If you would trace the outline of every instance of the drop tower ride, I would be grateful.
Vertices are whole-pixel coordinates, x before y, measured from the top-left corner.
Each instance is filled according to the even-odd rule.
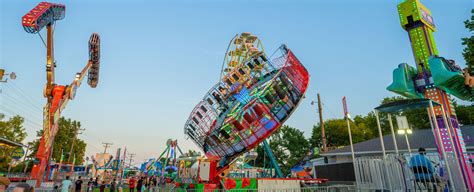
[[[471,168],[467,161],[466,150],[461,131],[450,97],[449,93],[463,100],[468,100],[472,95],[466,93],[466,88],[457,85],[458,79],[462,77],[459,72],[459,67],[455,64],[453,60],[447,60],[439,56],[439,55],[433,35],[436,29],[433,19],[429,10],[418,0],[406,0],[398,5],[399,16],[401,25],[408,33],[416,65],[416,69],[406,64],[400,64],[398,68],[393,71],[393,82],[387,89],[394,92],[409,98],[428,98],[442,105],[438,107],[434,107],[434,114],[430,115],[436,117],[431,120],[432,125],[437,125],[433,130],[435,135],[438,151],[443,152],[452,153],[457,161],[452,163],[459,165],[459,169],[465,185],[466,189],[473,189],[472,173]],[[437,133],[440,137],[436,137]]]

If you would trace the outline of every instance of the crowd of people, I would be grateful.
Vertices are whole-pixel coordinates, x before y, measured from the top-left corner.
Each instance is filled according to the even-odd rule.
[[[139,192],[150,191],[148,192],[158,191],[158,180],[160,179],[155,176],[148,177],[142,176],[132,176],[125,180],[124,181],[115,179],[109,182],[105,181],[100,181],[99,177],[93,178],[89,178],[88,182],[83,181],[82,177],[79,176],[74,182],[74,186],[72,181],[68,177],[64,180],[55,188],[59,191],[64,192],[71,191],[80,192],[84,191],[89,192],[95,191],[97,188],[99,192],[103,192],[107,189],[111,192],[122,192],[124,188],[128,188],[130,192]]]
[[[55,184],[54,187],[54,191],[59,192],[91,192],[95,191],[104,192],[108,189],[107,191],[112,192],[120,192],[124,191],[124,188],[128,188],[128,191],[133,192],[152,192],[159,191],[158,187],[160,178],[155,176],[145,177],[147,176],[132,176],[127,179],[122,180],[114,178],[112,181],[106,181],[102,180],[98,177],[94,178],[84,179],[80,176],[73,180],[67,175],[62,181]],[[33,192],[35,188],[25,183],[16,184],[16,185],[13,189],[14,192]],[[0,192],[6,191],[11,183],[9,179],[5,176],[0,176]]]

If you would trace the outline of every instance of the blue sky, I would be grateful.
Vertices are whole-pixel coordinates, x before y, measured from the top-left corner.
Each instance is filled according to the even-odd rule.
[[[184,123],[194,106],[219,78],[220,68],[228,41],[237,33],[247,31],[259,36],[268,52],[272,52],[282,43],[286,43],[306,67],[311,75],[310,86],[306,98],[286,124],[302,129],[308,137],[313,124],[318,121],[315,106],[309,105],[318,92],[322,94],[325,118],[342,118],[341,96],[347,96],[349,109],[353,115],[366,114],[376,106],[383,97],[395,95],[384,89],[390,84],[392,71],[399,63],[406,62],[414,64],[407,33],[400,27],[396,7],[398,1],[363,0],[357,1],[188,1],[151,1],[64,1],[67,10],[65,19],[57,23],[55,34],[55,55],[58,65],[56,77],[58,84],[68,84],[76,73],[84,66],[88,57],[87,42],[92,31],[101,34],[101,65],[99,86],[94,90],[85,83],[78,89],[76,99],[69,103],[62,115],[82,122],[86,132],[78,137],[88,142],[87,156],[102,150],[101,142],[114,142],[113,148],[127,146],[128,150],[137,153],[139,160],[158,155],[165,147],[166,138],[177,138],[183,149],[197,149],[190,140],[185,140],[183,130]],[[21,17],[40,1],[19,1],[7,0],[0,3],[0,67],[17,73],[19,78],[7,85],[0,85],[2,90],[0,97],[1,108],[7,115],[18,114],[26,116],[26,126],[30,141],[34,136],[34,132],[40,129],[42,115],[41,108],[45,101],[41,94],[45,79],[45,48],[38,35],[29,34],[24,31],[20,22]],[[431,10],[437,29],[435,37],[441,56],[454,59],[463,67],[461,38],[469,35],[462,22],[470,17],[470,11],[474,6],[471,0],[433,1],[424,0],[425,5]]]

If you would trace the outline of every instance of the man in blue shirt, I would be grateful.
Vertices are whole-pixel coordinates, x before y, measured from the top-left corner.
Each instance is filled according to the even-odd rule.
[[[419,154],[412,157],[411,158],[409,162],[410,167],[414,173],[416,181],[422,181],[431,182],[435,181],[435,179],[434,175],[436,170],[435,169],[431,161],[425,156],[427,151],[423,148],[419,148]]]
[[[72,182],[73,181],[69,180],[69,176],[66,176],[66,179],[62,181],[62,183],[61,192],[69,192],[69,190],[72,184]]]

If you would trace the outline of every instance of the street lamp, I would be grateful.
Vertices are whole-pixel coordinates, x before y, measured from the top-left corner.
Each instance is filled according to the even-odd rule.
[[[409,154],[411,155],[411,149],[407,134],[411,134],[413,133],[412,130],[409,125],[407,120],[406,116],[396,116],[397,123],[398,127],[397,133],[400,135],[404,135],[407,145]]]
[[[12,72],[10,73],[6,73],[4,69],[0,69],[0,82],[6,83],[8,79],[7,80],[6,76],[4,80],[4,76],[8,75],[12,80],[16,79],[16,73]]]

